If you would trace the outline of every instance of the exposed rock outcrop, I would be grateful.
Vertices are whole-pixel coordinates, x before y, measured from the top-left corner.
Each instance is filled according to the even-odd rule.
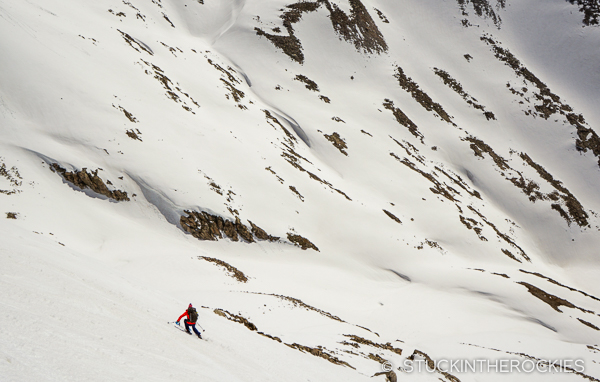
[[[566,124],[567,122],[576,129],[577,137],[575,142],[575,146],[578,151],[585,152],[589,150],[598,158],[598,164],[600,167],[600,137],[592,128],[588,126],[583,115],[575,113],[573,108],[565,102],[531,71],[515,56],[506,48],[502,47],[490,34],[485,34],[479,38],[491,47],[496,58],[512,68],[516,75],[523,78],[526,84],[530,84],[534,88],[533,93],[533,102],[525,95],[529,88],[522,88],[523,93],[511,87],[510,82],[506,85],[512,93],[521,96],[528,104],[533,103],[533,109],[528,110],[524,113],[533,117],[539,116],[547,120],[552,116],[561,116]]]
[[[277,241],[281,238],[273,236],[269,234],[261,228],[257,226],[250,221],[247,221],[250,223],[252,229],[252,233],[257,239],[264,240],[273,241]]]
[[[600,24],[600,3],[596,0],[567,0],[572,4],[576,4],[579,6],[580,10],[584,15],[583,24],[587,26],[598,25]]]
[[[343,154],[347,156],[349,154],[345,151],[348,147],[344,139],[336,132],[335,132],[330,135],[324,134],[325,138],[329,141]]]
[[[448,114],[440,104],[432,100],[430,96],[422,90],[418,84],[411,78],[406,75],[401,67],[397,66],[394,77],[398,80],[400,87],[406,91],[426,110],[433,113],[444,121],[456,126],[452,120],[453,117]]]
[[[181,216],[180,223],[184,231],[201,240],[215,241],[226,237],[234,241],[239,241],[240,237],[245,241],[249,243],[255,242],[254,236],[247,226],[243,224],[239,218],[235,216],[235,221],[229,220],[219,216],[210,214],[204,211],[200,212],[186,210],[187,216]]]
[[[59,173],[65,180],[73,184],[82,190],[88,188],[97,193],[105,196],[116,201],[130,201],[127,192],[119,190],[110,190],[102,179],[98,175],[98,168],[90,173],[84,168],[80,171],[69,172],[56,163],[53,163],[50,167],[52,171]]]
[[[236,315],[231,313],[226,310],[222,309],[216,309],[215,308],[214,313],[220,316],[227,318],[228,320],[236,322],[242,324],[252,331],[257,331],[257,328],[255,324],[254,324],[244,317],[240,315]]]
[[[474,10],[476,15],[483,18],[491,19],[494,24],[499,28],[500,28],[502,21],[498,11],[506,6],[506,0],[496,0],[496,4],[495,8],[492,4],[492,0],[458,0],[459,5],[463,16],[468,16],[467,8],[470,3]]]
[[[0,156],[0,177],[5,179],[9,185],[9,189],[0,189],[0,194],[8,195],[12,195],[20,192],[19,188],[22,186],[22,178],[18,170],[14,165],[11,169],[7,168],[6,164],[2,162],[3,158]]]
[[[304,250],[309,249],[309,248],[314,250],[319,251],[319,250],[312,242],[305,238],[301,236],[296,234],[288,233],[287,236],[288,240],[296,245],[300,247]]]
[[[335,4],[330,3],[329,1],[325,0],[324,3],[330,13],[330,19],[335,30],[341,38],[354,44],[357,50],[361,50],[367,53],[376,53],[380,54],[386,52],[388,48],[386,41],[364,5],[360,0],[348,0],[351,6],[350,15],[348,15]]]
[[[478,110],[482,111],[487,120],[496,120],[494,113],[489,111],[485,111],[485,106],[481,105],[477,100],[464,90],[462,84],[455,79],[447,72],[443,70],[437,68],[433,68],[434,73],[441,78],[445,85],[454,91],[464,99],[466,103],[470,105],[474,108]]]
[[[424,137],[422,133],[418,129],[417,125],[400,109],[395,106],[393,101],[389,99],[385,99],[383,105],[385,109],[392,111],[392,112],[398,123],[406,127],[412,135],[413,135],[423,143],[424,143]]]
[[[386,41],[364,5],[360,0],[349,0],[351,8],[349,15],[328,0],[319,0],[315,1],[303,1],[288,5],[280,17],[283,21],[283,25],[288,35],[278,33],[282,30],[278,27],[273,30],[276,34],[269,33],[258,27],[254,28],[257,35],[265,37],[293,60],[301,64],[304,63],[304,56],[301,42],[295,34],[293,25],[301,20],[303,13],[314,12],[324,5],[329,12],[329,18],[335,31],[341,39],[353,43],[356,49],[363,52],[380,54],[386,52],[388,48]]]

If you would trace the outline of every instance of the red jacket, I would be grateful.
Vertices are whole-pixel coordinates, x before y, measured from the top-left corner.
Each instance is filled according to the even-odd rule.
[[[178,322],[184,317],[188,317],[189,319],[189,313],[187,309],[178,319],[177,322]],[[192,322],[188,321],[189,324],[194,324],[197,322]]]

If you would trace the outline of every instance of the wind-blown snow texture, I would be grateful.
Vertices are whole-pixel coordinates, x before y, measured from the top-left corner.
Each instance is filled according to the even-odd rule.
[[[512,380],[600,380],[600,287],[598,282],[600,235],[600,108],[598,8],[586,1],[319,0],[290,3],[280,0],[105,0],[86,2],[47,0],[0,1],[0,292],[0,381],[104,381],[108,380],[301,381],[435,380],[496,381],[509,376],[500,372],[406,372],[405,361],[452,359],[583,360],[586,370],[564,369],[557,373],[511,373]],[[165,323],[175,320],[190,302],[197,306],[207,342],[183,335]],[[385,360],[392,364],[394,373],[380,374]]]

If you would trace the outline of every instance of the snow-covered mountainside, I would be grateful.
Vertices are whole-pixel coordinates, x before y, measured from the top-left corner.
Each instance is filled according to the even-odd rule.
[[[208,381],[474,381],[521,380],[600,381],[600,197],[600,33],[598,0],[319,0],[292,2],[284,0],[0,0],[0,381],[165,381],[189,379]],[[191,302],[198,307],[205,342],[178,332],[172,324]],[[451,361],[487,361],[485,371],[449,367]],[[506,361],[523,369],[488,369],[488,363]],[[415,370],[424,363],[433,370]]]

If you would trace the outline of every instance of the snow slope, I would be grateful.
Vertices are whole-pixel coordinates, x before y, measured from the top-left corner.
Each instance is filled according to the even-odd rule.
[[[553,373],[510,372],[515,380],[599,380],[600,291],[598,275],[600,165],[598,48],[600,28],[583,24],[578,5],[561,0],[524,2],[322,0],[291,4],[278,0],[103,0],[87,4],[50,0],[0,1],[0,205],[7,218],[0,219],[0,380],[178,380],[192,376],[205,380],[249,381],[394,380],[391,374],[379,374],[386,360],[397,377],[408,380],[491,381],[506,378],[507,372],[408,372],[408,361],[476,359],[583,360],[586,370],[563,368]],[[198,307],[207,342],[179,333],[170,325],[190,302]]]

